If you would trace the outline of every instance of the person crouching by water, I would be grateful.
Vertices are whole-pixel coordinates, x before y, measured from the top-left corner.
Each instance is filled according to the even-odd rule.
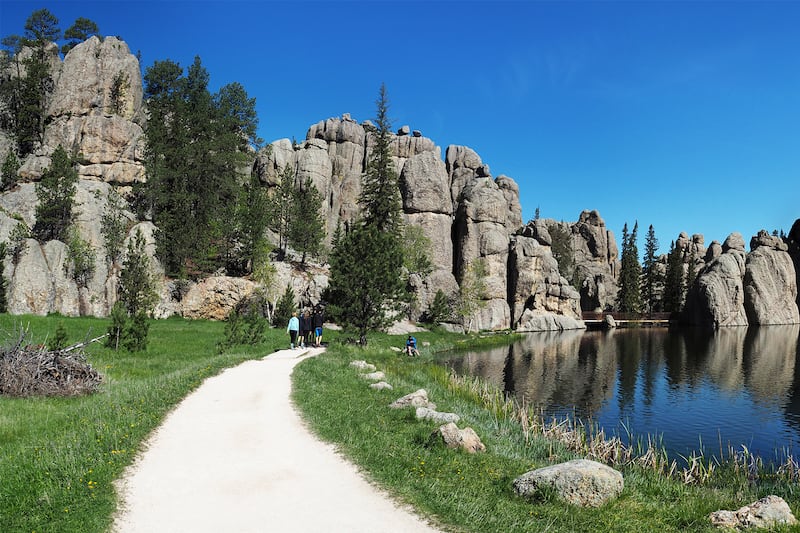
[[[419,354],[417,347],[416,341],[415,337],[409,335],[406,341],[405,352],[408,356],[418,356]]]
[[[290,336],[291,349],[294,349],[296,344],[299,330],[299,321],[297,317],[297,312],[293,312],[292,316],[289,320],[287,328],[287,332]]]

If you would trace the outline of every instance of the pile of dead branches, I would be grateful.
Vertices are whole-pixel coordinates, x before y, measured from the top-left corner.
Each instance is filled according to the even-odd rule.
[[[32,344],[30,335],[27,329],[21,328],[20,331],[10,336],[5,346],[0,347],[0,395],[19,397],[42,396],[74,396],[96,392],[103,378],[87,361],[83,347],[104,337],[103,336],[57,350],[48,350],[44,344]]]

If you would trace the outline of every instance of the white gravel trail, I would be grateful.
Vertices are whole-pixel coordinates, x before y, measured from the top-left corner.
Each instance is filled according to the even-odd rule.
[[[119,533],[288,532],[427,532],[436,531],[406,509],[401,508],[358,474],[356,467],[342,458],[331,445],[321,442],[305,427],[290,400],[292,370],[299,361],[321,353],[322,349],[282,350],[260,360],[249,361],[207,380],[172,412],[148,441],[144,451],[118,483],[121,504],[112,530]]]

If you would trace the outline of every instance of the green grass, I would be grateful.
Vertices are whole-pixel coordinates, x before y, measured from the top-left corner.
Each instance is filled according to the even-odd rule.
[[[533,531],[622,531],[714,531],[706,517],[717,509],[735,509],[773,492],[783,497],[796,509],[800,502],[792,485],[750,486],[741,483],[688,486],[641,467],[624,467],[625,489],[619,498],[598,509],[579,509],[549,497],[533,503],[513,495],[512,480],[531,469],[575,458],[572,452],[552,440],[530,435],[528,440],[508,409],[499,404],[487,405],[473,389],[454,386],[447,371],[434,363],[434,350],[454,343],[454,336],[419,333],[418,340],[432,342],[419,359],[411,359],[388,349],[389,344],[400,345],[402,338],[373,336],[367,349],[333,344],[324,356],[302,362],[294,372],[294,399],[312,427],[322,438],[338,445],[342,452],[362,468],[372,480],[447,528],[460,531],[494,532]],[[415,420],[413,410],[392,410],[387,407],[394,399],[423,387],[441,411],[457,412],[463,417],[458,427],[473,426],[487,447],[487,453],[472,455],[430,444],[430,436],[437,424]],[[356,359],[366,359],[387,374],[387,380],[395,387],[393,391],[373,391],[348,363]]]
[[[223,354],[216,353],[215,345],[222,337],[224,323],[169,319],[151,322],[148,349],[142,353],[113,352],[96,342],[86,349],[91,364],[106,377],[99,393],[77,398],[39,398],[17,399],[0,396],[0,532],[99,532],[109,530],[117,502],[113,482],[131,462],[144,440],[163,419],[166,413],[206,378],[245,360],[261,357],[284,346],[286,339],[281,330],[268,330],[266,343],[256,347],[235,348]],[[0,315],[0,331],[12,332],[19,324],[28,325],[36,343],[43,342],[46,336],[52,337],[59,321],[63,321],[71,344],[106,331],[108,320],[95,318],[19,317]]]

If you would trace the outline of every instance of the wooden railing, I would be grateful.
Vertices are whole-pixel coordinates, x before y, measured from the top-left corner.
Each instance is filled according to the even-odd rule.
[[[582,319],[585,321],[603,321],[606,315],[611,315],[615,321],[649,321],[654,320],[663,321],[667,321],[671,318],[671,313],[640,313],[604,312],[582,312]]]

